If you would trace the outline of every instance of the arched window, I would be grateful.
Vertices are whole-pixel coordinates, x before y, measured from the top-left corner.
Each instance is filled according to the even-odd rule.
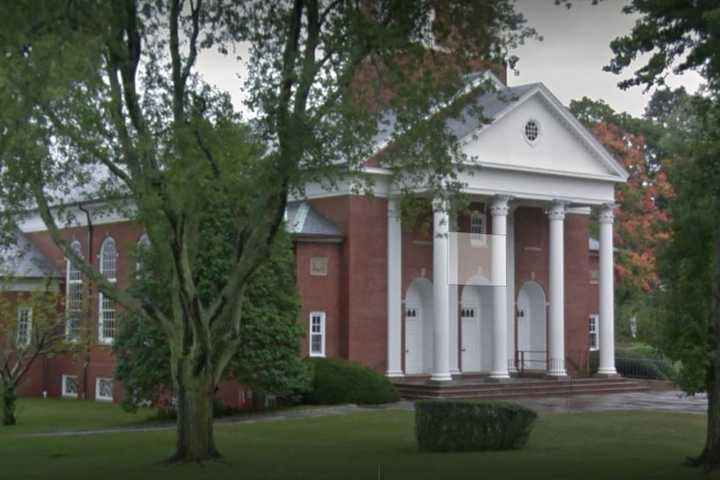
[[[81,272],[77,266],[68,258],[66,264],[66,335],[69,340],[78,340],[80,332],[80,320],[82,312],[83,298],[83,280]],[[82,249],[79,241],[75,241],[71,243],[70,249],[78,256],[82,258]]]
[[[112,343],[115,333],[116,313],[115,302],[100,291],[98,298],[99,310],[99,341],[102,343]],[[99,268],[101,274],[111,283],[116,283],[117,279],[116,277],[117,273],[116,268],[118,255],[115,242],[110,236],[103,241],[100,249]]]
[[[143,256],[147,250],[150,246],[150,241],[147,233],[143,233],[140,237],[138,241],[136,250],[137,254],[136,267],[136,273],[142,272],[143,268]]]

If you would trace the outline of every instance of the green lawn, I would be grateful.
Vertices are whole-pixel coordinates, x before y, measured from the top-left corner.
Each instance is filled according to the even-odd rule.
[[[11,427],[0,427],[0,438],[6,435],[13,435],[36,432],[47,432],[135,426],[146,422],[156,413],[151,409],[141,409],[135,414],[125,412],[116,404],[100,402],[60,399],[20,398],[16,409],[18,425]]]
[[[216,440],[227,462],[202,465],[167,466],[157,463],[173,451],[173,432],[120,433],[75,437],[25,437],[7,432],[0,436],[0,478],[17,479],[173,479],[342,479],[442,479],[690,479],[706,478],[698,471],[680,465],[684,458],[697,452],[702,445],[704,430],[704,417],[700,415],[642,412],[583,413],[548,415],[540,417],[526,449],[512,452],[441,454],[418,453],[415,449],[412,412],[372,411],[343,416],[236,425],[219,425]],[[93,421],[98,425],[133,423],[120,411],[111,422]],[[29,407],[25,412],[28,418],[33,411]],[[34,429],[39,421],[31,422]]]

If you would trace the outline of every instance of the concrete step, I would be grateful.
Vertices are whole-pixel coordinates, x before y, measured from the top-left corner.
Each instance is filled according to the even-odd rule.
[[[575,379],[568,381],[548,381],[521,383],[502,383],[498,384],[488,383],[442,385],[426,384],[400,384],[396,385],[402,397],[407,399],[454,398],[495,399],[531,397],[559,397],[573,395],[582,395],[647,391],[648,387],[636,381],[619,378],[609,379]]]

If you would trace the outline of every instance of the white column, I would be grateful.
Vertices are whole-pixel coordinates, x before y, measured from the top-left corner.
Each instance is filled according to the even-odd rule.
[[[515,247],[514,228],[515,228],[512,209],[508,217],[507,240],[508,269],[507,274],[507,322],[508,326],[507,343],[508,366],[510,373],[514,373],[518,370],[515,367],[515,352],[516,348],[515,343]]]
[[[457,285],[449,285],[449,341],[450,363],[450,372],[452,376],[461,375],[459,368],[459,314],[458,310],[459,300],[459,289]]]
[[[613,254],[613,223],[614,217],[612,205],[606,205],[601,208],[599,216],[599,234],[600,238],[599,265],[599,339],[600,346],[598,375],[616,375],[614,345],[614,289]]]
[[[387,367],[386,376],[391,377],[402,377],[402,310],[402,236],[399,203],[398,198],[388,198],[387,237]]]
[[[549,286],[549,357],[548,374],[552,376],[567,376],[565,368],[564,325],[564,229],[565,207],[564,203],[556,203],[548,210],[550,237],[549,241],[550,245]]]
[[[446,201],[436,199],[433,203],[433,291],[434,317],[434,360],[433,371],[431,381],[451,381],[449,347],[449,293],[448,270],[449,241],[448,237],[449,227],[449,218]]]
[[[507,341],[507,243],[507,229],[508,197],[495,197],[490,210],[492,217],[491,253],[493,301],[493,360],[491,378],[500,379],[509,378],[508,368]]]

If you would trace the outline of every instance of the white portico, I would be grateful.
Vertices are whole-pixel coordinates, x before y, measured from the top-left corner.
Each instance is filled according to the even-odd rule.
[[[563,106],[542,84],[534,84],[508,89],[516,100],[498,103],[497,98],[487,93],[477,99],[492,122],[488,126],[466,121],[453,123],[471,168],[459,175],[467,193],[484,208],[466,234],[480,234],[484,240],[476,242],[477,252],[489,252],[485,283],[460,283],[453,272],[453,262],[472,263],[478,261],[471,257],[452,259],[454,222],[444,201],[433,200],[432,278],[403,279],[403,226],[398,211],[398,197],[391,191],[388,198],[387,261],[387,376],[394,377],[419,374],[430,375],[431,381],[444,382],[464,373],[483,373],[496,380],[508,379],[518,368],[536,369],[539,364],[549,377],[567,376],[566,353],[575,346],[566,344],[566,314],[568,302],[566,280],[568,249],[576,248],[578,236],[574,231],[572,244],[567,244],[567,215],[589,215],[593,210],[598,213],[600,238],[598,287],[600,356],[599,374],[614,376],[613,217],[615,184],[626,180],[627,172]],[[545,215],[534,228],[545,237],[536,241],[543,246],[518,250],[516,209],[533,208]],[[547,276],[543,286],[534,279],[535,272],[520,285],[516,278],[516,256],[524,255],[531,264],[541,257]]]

